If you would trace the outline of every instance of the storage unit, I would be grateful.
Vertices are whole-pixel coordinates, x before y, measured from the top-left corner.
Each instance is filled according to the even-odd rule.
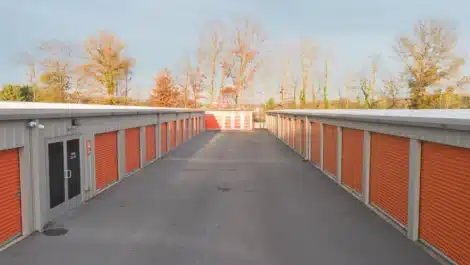
[[[300,121],[299,119],[295,119],[295,140],[294,138],[295,144],[295,150],[300,153],[301,152],[300,148],[301,136],[301,132]]]
[[[444,254],[458,264],[470,264],[470,149],[428,142],[422,142],[421,164],[420,195],[419,233],[420,239],[426,242]]]
[[[155,125],[149,125],[145,127],[146,149],[145,147],[146,155],[146,161],[148,162],[153,160],[156,159],[156,129]]]
[[[135,128],[125,129],[125,143],[126,165],[126,173],[130,173],[140,168],[140,157],[141,153],[140,144],[140,128],[139,127]]]
[[[323,164],[323,169],[335,178],[337,175],[337,135],[338,135],[336,126],[329,125],[323,124],[323,159],[324,157]]]
[[[185,143],[188,139],[189,131],[189,119],[185,119],[184,122],[184,131],[183,140]]]
[[[179,145],[183,143],[183,132],[184,134],[183,125],[183,120],[178,120],[177,123],[178,123],[177,127],[178,141],[178,145]]]
[[[236,113],[235,115],[234,126],[235,129],[240,129],[241,127],[241,117],[240,113]]]
[[[305,122],[304,120],[301,120],[301,152],[303,157],[307,156],[306,155],[306,145],[307,141],[306,136],[307,138],[307,133],[306,129]]]
[[[408,206],[409,151],[409,139],[401,137],[376,133],[372,133],[370,145],[370,200],[373,205],[379,208],[388,215],[405,228],[407,224]]]
[[[113,183],[118,180],[118,141],[117,132],[109,132],[95,135],[95,182],[96,190],[100,190]]]
[[[354,191],[360,194],[362,191],[363,160],[363,154],[364,132],[360,130],[353,129],[347,128],[342,128],[342,138],[341,177],[342,184],[350,188]]]
[[[233,129],[232,126],[232,122],[231,115],[225,115],[224,118],[224,127],[222,128],[227,129]]]
[[[251,130],[253,125],[252,122],[252,112],[247,112],[243,115],[244,123],[244,129],[247,130]]]
[[[0,191],[0,247],[5,244],[22,235],[22,224],[21,201],[20,167],[19,154],[19,149],[10,149],[8,150],[0,150],[0,180],[1,186]]]
[[[165,123],[161,123],[160,129],[161,129],[160,133],[161,143],[161,150],[162,154],[165,154],[167,151],[168,153],[168,145],[167,147],[168,141],[167,133],[168,129],[168,123],[164,122]]]
[[[171,121],[169,122],[170,140],[170,150],[174,149],[176,146],[176,121]]]
[[[288,122],[289,124],[289,145],[292,149],[294,146],[295,130],[295,120],[291,118],[290,117]]]

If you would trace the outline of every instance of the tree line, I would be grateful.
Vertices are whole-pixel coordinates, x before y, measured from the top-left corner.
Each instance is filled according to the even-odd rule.
[[[368,68],[348,74],[343,87],[329,87],[331,63],[329,56],[320,61],[321,45],[309,38],[299,40],[296,55],[270,51],[266,44],[267,35],[259,23],[245,19],[229,23],[214,21],[208,22],[201,31],[200,42],[194,54],[184,59],[182,71],[172,71],[168,68],[159,70],[153,78],[153,86],[145,100],[130,97],[136,60],[127,53],[125,42],[109,32],[100,32],[90,37],[77,47],[60,41],[45,41],[32,51],[21,56],[21,61],[25,66],[28,81],[24,84],[5,84],[0,92],[0,100],[58,102],[157,106],[170,107],[207,107],[220,108],[247,107],[246,100],[252,93],[255,87],[263,83],[265,92],[279,95],[269,99],[264,105],[266,109],[283,108],[408,108],[412,109],[429,108],[469,108],[470,99],[465,89],[470,82],[470,78],[463,73],[465,58],[455,50],[458,40],[457,31],[451,24],[436,20],[418,21],[408,35],[398,36],[393,48],[401,71],[383,74],[382,67],[385,60],[378,55],[371,56]],[[328,96],[333,89],[338,91],[338,96],[332,100]],[[272,70],[274,64],[280,69]]]

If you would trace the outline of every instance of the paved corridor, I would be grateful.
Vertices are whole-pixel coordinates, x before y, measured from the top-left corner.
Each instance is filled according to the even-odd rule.
[[[68,229],[68,233],[62,236],[33,235],[0,253],[0,265],[191,265],[329,265],[430,265],[439,264],[419,246],[408,240],[391,226],[300,157],[274,137],[263,131],[254,132],[204,133],[179,148],[166,157],[143,169],[72,212],[59,218],[55,223]]]

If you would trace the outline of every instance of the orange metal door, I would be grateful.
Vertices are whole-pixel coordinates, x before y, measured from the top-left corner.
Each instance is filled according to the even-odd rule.
[[[184,142],[188,140],[188,135],[189,129],[188,124],[189,126],[189,119],[185,119],[184,122],[184,131],[183,140]]]
[[[166,153],[168,151],[167,142],[168,141],[167,134],[167,124],[166,122],[161,124],[161,150],[162,154]]]
[[[301,124],[299,119],[295,119],[295,150],[298,152],[300,152],[301,132],[300,128],[301,130],[300,124]]]
[[[420,238],[428,243],[440,251],[451,259],[457,264],[462,264],[466,265],[470,264],[470,213],[469,209],[470,201],[470,149],[451,146],[427,142],[422,143],[420,194],[420,213],[419,230]]]
[[[169,122],[170,130],[170,149],[172,149],[176,147],[176,121],[171,121]]]
[[[241,127],[241,117],[239,113],[238,112],[235,116],[234,124],[235,128],[236,129],[240,129]]]
[[[295,121],[294,119],[290,118],[289,121],[289,144],[292,148],[294,147],[295,129],[294,125]]]
[[[227,113],[225,117],[224,115],[224,129],[232,129],[231,122],[231,117],[230,113]]]
[[[201,129],[201,118],[199,117],[197,117],[197,133],[199,136]]]
[[[408,189],[409,167],[409,139],[401,137],[394,136],[376,133],[372,133],[370,147],[370,199],[372,203],[394,219],[400,224],[406,227],[407,223],[408,207]]]
[[[95,135],[95,172],[96,190],[102,189],[118,180],[118,141],[117,132],[109,132]]]
[[[351,129],[347,128],[342,128],[342,138],[341,177],[342,183],[355,191],[360,194],[362,191],[363,157],[363,150],[364,132],[360,130]]]
[[[311,155],[311,161],[319,166],[321,162],[321,128],[320,123],[312,122],[311,123],[311,139],[310,137],[311,145],[311,151],[310,149]]]
[[[145,127],[146,147],[146,159],[147,161],[151,161],[155,159],[156,157],[156,136],[155,138],[156,132],[155,125],[150,125]]]
[[[245,115],[244,113],[244,128],[248,130],[250,130],[252,124],[250,123],[252,123],[252,119],[251,114],[250,116],[247,112]]]
[[[20,172],[20,168],[19,153],[18,149],[0,150],[0,181],[1,185],[0,198],[0,247],[21,235],[22,231],[21,195]]]
[[[183,140],[183,120],[179,120],[177,121],[178,125],[177,128],[178,140],[178,144],[182,144]]]
[[[328,125],[324,124],[323,129],[323,141],[324,147],[323,145],[324,170],[336,177],[337,173],[337,126]]]
[[[306,153],[306,132],[305,121],[303,120],[301,120],[301,151],[303,156],[305,157]]]
[[[131,128],[125,130],[126,162],[126,172],[129,173],[134,171],[140,168],[140,128]]]

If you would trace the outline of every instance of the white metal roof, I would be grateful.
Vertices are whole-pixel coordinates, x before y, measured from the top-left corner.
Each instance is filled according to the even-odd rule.
[[[101,116],[124,115],[146,114],[159,113],[177,113],[200,112],[204,111],[197,109],[169,108],[157,107],[130,106],[104,105],[82,104],[58,103],[28,102],[20,102],[0,101],[0,120],[14,120],[23,119],[65,117]]]

